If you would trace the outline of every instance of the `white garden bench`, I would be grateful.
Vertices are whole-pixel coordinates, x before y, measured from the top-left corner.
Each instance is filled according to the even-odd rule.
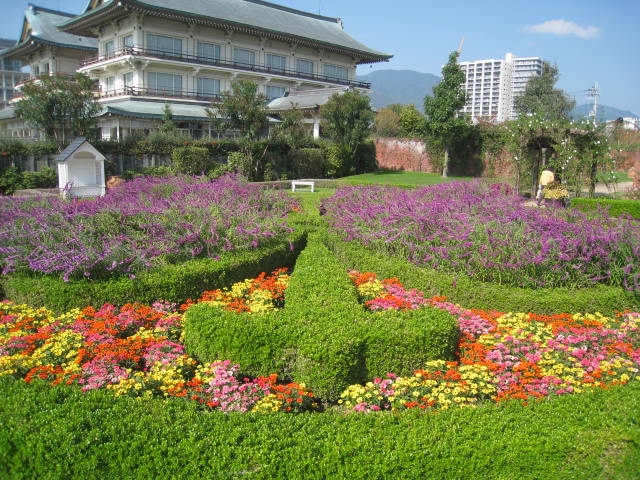
[[[314,192],[315,185],[315,181],[295,181],[295,180],[291,182],[292,184],[292,192],[295,192],[297,187],[310,187],[310,191],[309,189],[305,189],[302,191],[307,191]]]

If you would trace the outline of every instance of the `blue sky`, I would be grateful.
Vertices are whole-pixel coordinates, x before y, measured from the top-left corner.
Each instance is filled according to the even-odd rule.
[[[347,32],[369,47],[395,55],[389,62],[361,67],[358,72],[362,74],[379,69],[411,70],[438,75],[450,52],[458,48],[461,38],[465,37],[461,60],[468,61],[490,58],[501,59],[509,51],[520,57],[537,56],[557,64],[561,73],[557,86],[575,97],[578,104],[591,103],[585,92],[598,81],[600,90],[600,103],[640,114],[640,0],[538,0],[534,1],[512,0],[472,1],[460,0],[456,2],[417,0],[273,0],[273,3],[342,19]],[[0,0],[2,15],[0,19],[0,38],[17,38],[21,29],[23,14],[29,0]],[[85,7],[85,0],[31,0],[36,5],[78,14]]]

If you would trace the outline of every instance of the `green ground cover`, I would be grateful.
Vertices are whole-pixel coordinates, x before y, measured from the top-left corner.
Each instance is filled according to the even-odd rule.
[[[471,177],[443,177],[437,174],[420,172],[413,172],[394,170],[378,170],[374,172],[340,178],[339,183],[345,185],[382,184],[419,186],[443,183],[454,181],[471,180]]]
[[[289,414],[227,414],[206,411],[193,401],[121,398],[100,390],[85,393],[64,384],[53,388],[37,381],[30,385],[6,376],[0,378],[4,400],[0,404],[0,478],[14,479],[119,478],[319,478],[371,479],[404,478],[555,479],[636,479],[640,455],[640,385],[636,382],[582,394],[551,397],[524,405],[518,400],[429,414],[414,411],[358,414],[335,409],[321,413]],[[252,351],[242,350],[242,339],[268,337],[269,327],[278,332],[282,317],[315,328],[291,330],[286,335],[302,337],[301,346],[313,361],[302,365],[301,375],[327,377],[325,368],[354,366],[348,357],[332,358],[346,344],[344,333],[354,329],[341,317],[333,330],[321,322],[332,321],[331,305],[342,302],[335,311],[357,311],[347,283],[329,272],[342,265],[399,277],[409,287],[424,289],[427,294],[448,294],[450,301],[462,303],[465,307],[558,313],[557,307],[574,313],[592,301],[613,308],[617,293],[611,290],[600,301],[593,293],[545,292],[523,289],[512,290],[429,272],[425,278],[415,266],[339,241],[323,232],[325,224],[317,209],[321,199],[334,193],[330,188],[319,192],[295,194],[304,210],[290,214],[290,223],[301,237],[311,231],[314,246],[304,254],[288,300],[298,304],[298,314],[268,314],[258,329],[245,324],[240,336],[212,339],[221,348],[239,349],[237,354],[263,361],[275,346],[271,345]],[[371,325],[372,346],[383,356],[383,337],[377,334],[381,325]],[[311,341],[324,335],[333,339],[328,349],[313,350]],[[199,339],[190,338],[205,355],[217,354]],[[346,292],[339,299],[327,294],[328,285]],[[358,363],[366,362],[358,345],[352,352]],[[638,306],[623,295],[618,308]],[[331,389],[329,377],[324,384],[331,395],[339,389]],[[238,322],[238,317],[222,315],[224,321]],[[314,319],[314,307],[323,314]],[[386,370],[386,364],[370,368]],[[399,184],[411,185],[405,178]]]

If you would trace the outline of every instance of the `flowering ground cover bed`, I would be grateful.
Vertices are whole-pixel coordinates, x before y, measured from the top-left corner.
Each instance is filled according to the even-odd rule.
[[[141,178],[128,182],[95,200],[27,199],[4,197],[0,199],[0,261],[4,275],[16,271],[43,273],[59,273],[65,281],[72,278],[134,275],[155,266],[182,262],[194,258],[216,258],[228,251],[248,249],[276,242],[286,242],[291,229],[286,226],[286,216],[294,208],[298,208],[294,199],[280,192],[268,191],[228,176],[212,181],[204,181],[195,177]]]
[[[322,406],[306,385],[292,382],[280,384],[276,374],[251,379],[239,375],[240,366],[225,360],[202,366],[186,354],[182,339],[182,311],[202,302],[246,315],[246,322],[251,322],[252,315],[280,309],[290,277],[284,268],[222,289],[205,292],[197,302],[189,302],[180,307],[160,302],[151,307],[137,304],[126,305],[119,309],[107,304],[97,311],[90,307],[56,316],[45,309],[35,309],[5,301],[0,306],[0,375],[13,375],[30,382],[37,378],[56,384],[78,384],[84,391],[106,389],[118,396],[151,397],[182,397],[196,401],[207,408],[225,411],[301,411],[318,409]],[[525,401],[588,391],[640,380],[640,313],[623,312],[615,317],[576,314],[542,315],[492,312],[465,309],[437,297],[428,300],[416,289],[407,289],[396,279],[379,280],[375,274],[351,271],[349,275],[362,301],[374,316],[378,311],[429,308],[444,309],[456,316],[461,333],[458,360],[453,362],[439,360],[416,366],[413,376],[400,376],[392,373],[362,385],[351,385],[341,396],[339,404],[353,411],[399,410],[416,408],[440,411],[453,407],[474,407],[482,403],[515,399]]]
[[[634,292],[640,291],[640,225],[630,217],[612,218],[606,215],[588,215],[573,209],[539,209],[527,207],[523,199],[503,185],[488,185],[480,182],[452,183],[409,190],[378,186],[339,188],[334,196],[323,200],[322,207],[332,228],[343,240],[360,242],[377,251],[405,258],[416,264],[430,267],[443,272],[466,275],[476,280],[511,286],[538,288],[559,286],[577,288],[600,284],[617,285]]]

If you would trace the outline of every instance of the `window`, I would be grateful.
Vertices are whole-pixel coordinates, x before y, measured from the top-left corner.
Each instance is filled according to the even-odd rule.
[[[272,54],[267,54],[267,67],[275,71],[284,72],[286,68],[286,58],[283,56]]]
[[[44,63],[42,69],[42,73],[44,74],[48,74],[50,71],[50,67],[49,63]]]
[[[113,55],[115,50],[114,46],[114,42],[115,41],[111,40],[106,42],[103,45],[103,53],[105,56],[109,56]]]
[[[285,89],[284,87],[272,86],[267,86],[266,89],[266,96],[268,101],[273,100],[273,99],[283,97],[285,94]]]
[[[302,59],[298,59],[297,62],[297,71],[299,74],[312,75],[314,74],[314,63],[311,61]]]
[[[336,65],[328,64],[323,64],[323,72],[326,77],[337,80],[344,80],[344,81],[348,80],[348,71],[346,67]]]
[[[218,79],[199,77],[197,79],[197,95],[205,97],[214,97],[220,94],[220,82]]]
[[[198,59],[216,62],[220,60],[221,54],[221,49],[219,45],[212,44],[203,42],[197,42],[197,55]]]
[[[181,93],[182,89],[182,76],[178,75],[154,72],[148,72],[148,84],[150,90],[155,93],[167,93],[174,94]]]
[[[124,87],[132,87],[133,85],[133,72],[129,72],[124,74],[123,74],[122,78]]]
[[[33,68],[33,74],[37,76],[38,75],[40,74],[40,70],[39,65],[35,65]]]
[[[120,45],[122,49],[126,49],[128,47],[133,47],[133,35],[127,35],[120,38]]]
[[[153,52],[174,55],[182,55],[182,40],[177,38],[148,34],[147,37],[147,48]]]
[[[112,93],[115,89],[115,78],[116,77],[112,76],[111,77],[107,77],[105,80],[105,91],[108,93]]]
[[[255,65],[255,52],[250,50],[242,49],[238,48],[234,48],[233,55],[233,59],[235,64],[251,66]]]

